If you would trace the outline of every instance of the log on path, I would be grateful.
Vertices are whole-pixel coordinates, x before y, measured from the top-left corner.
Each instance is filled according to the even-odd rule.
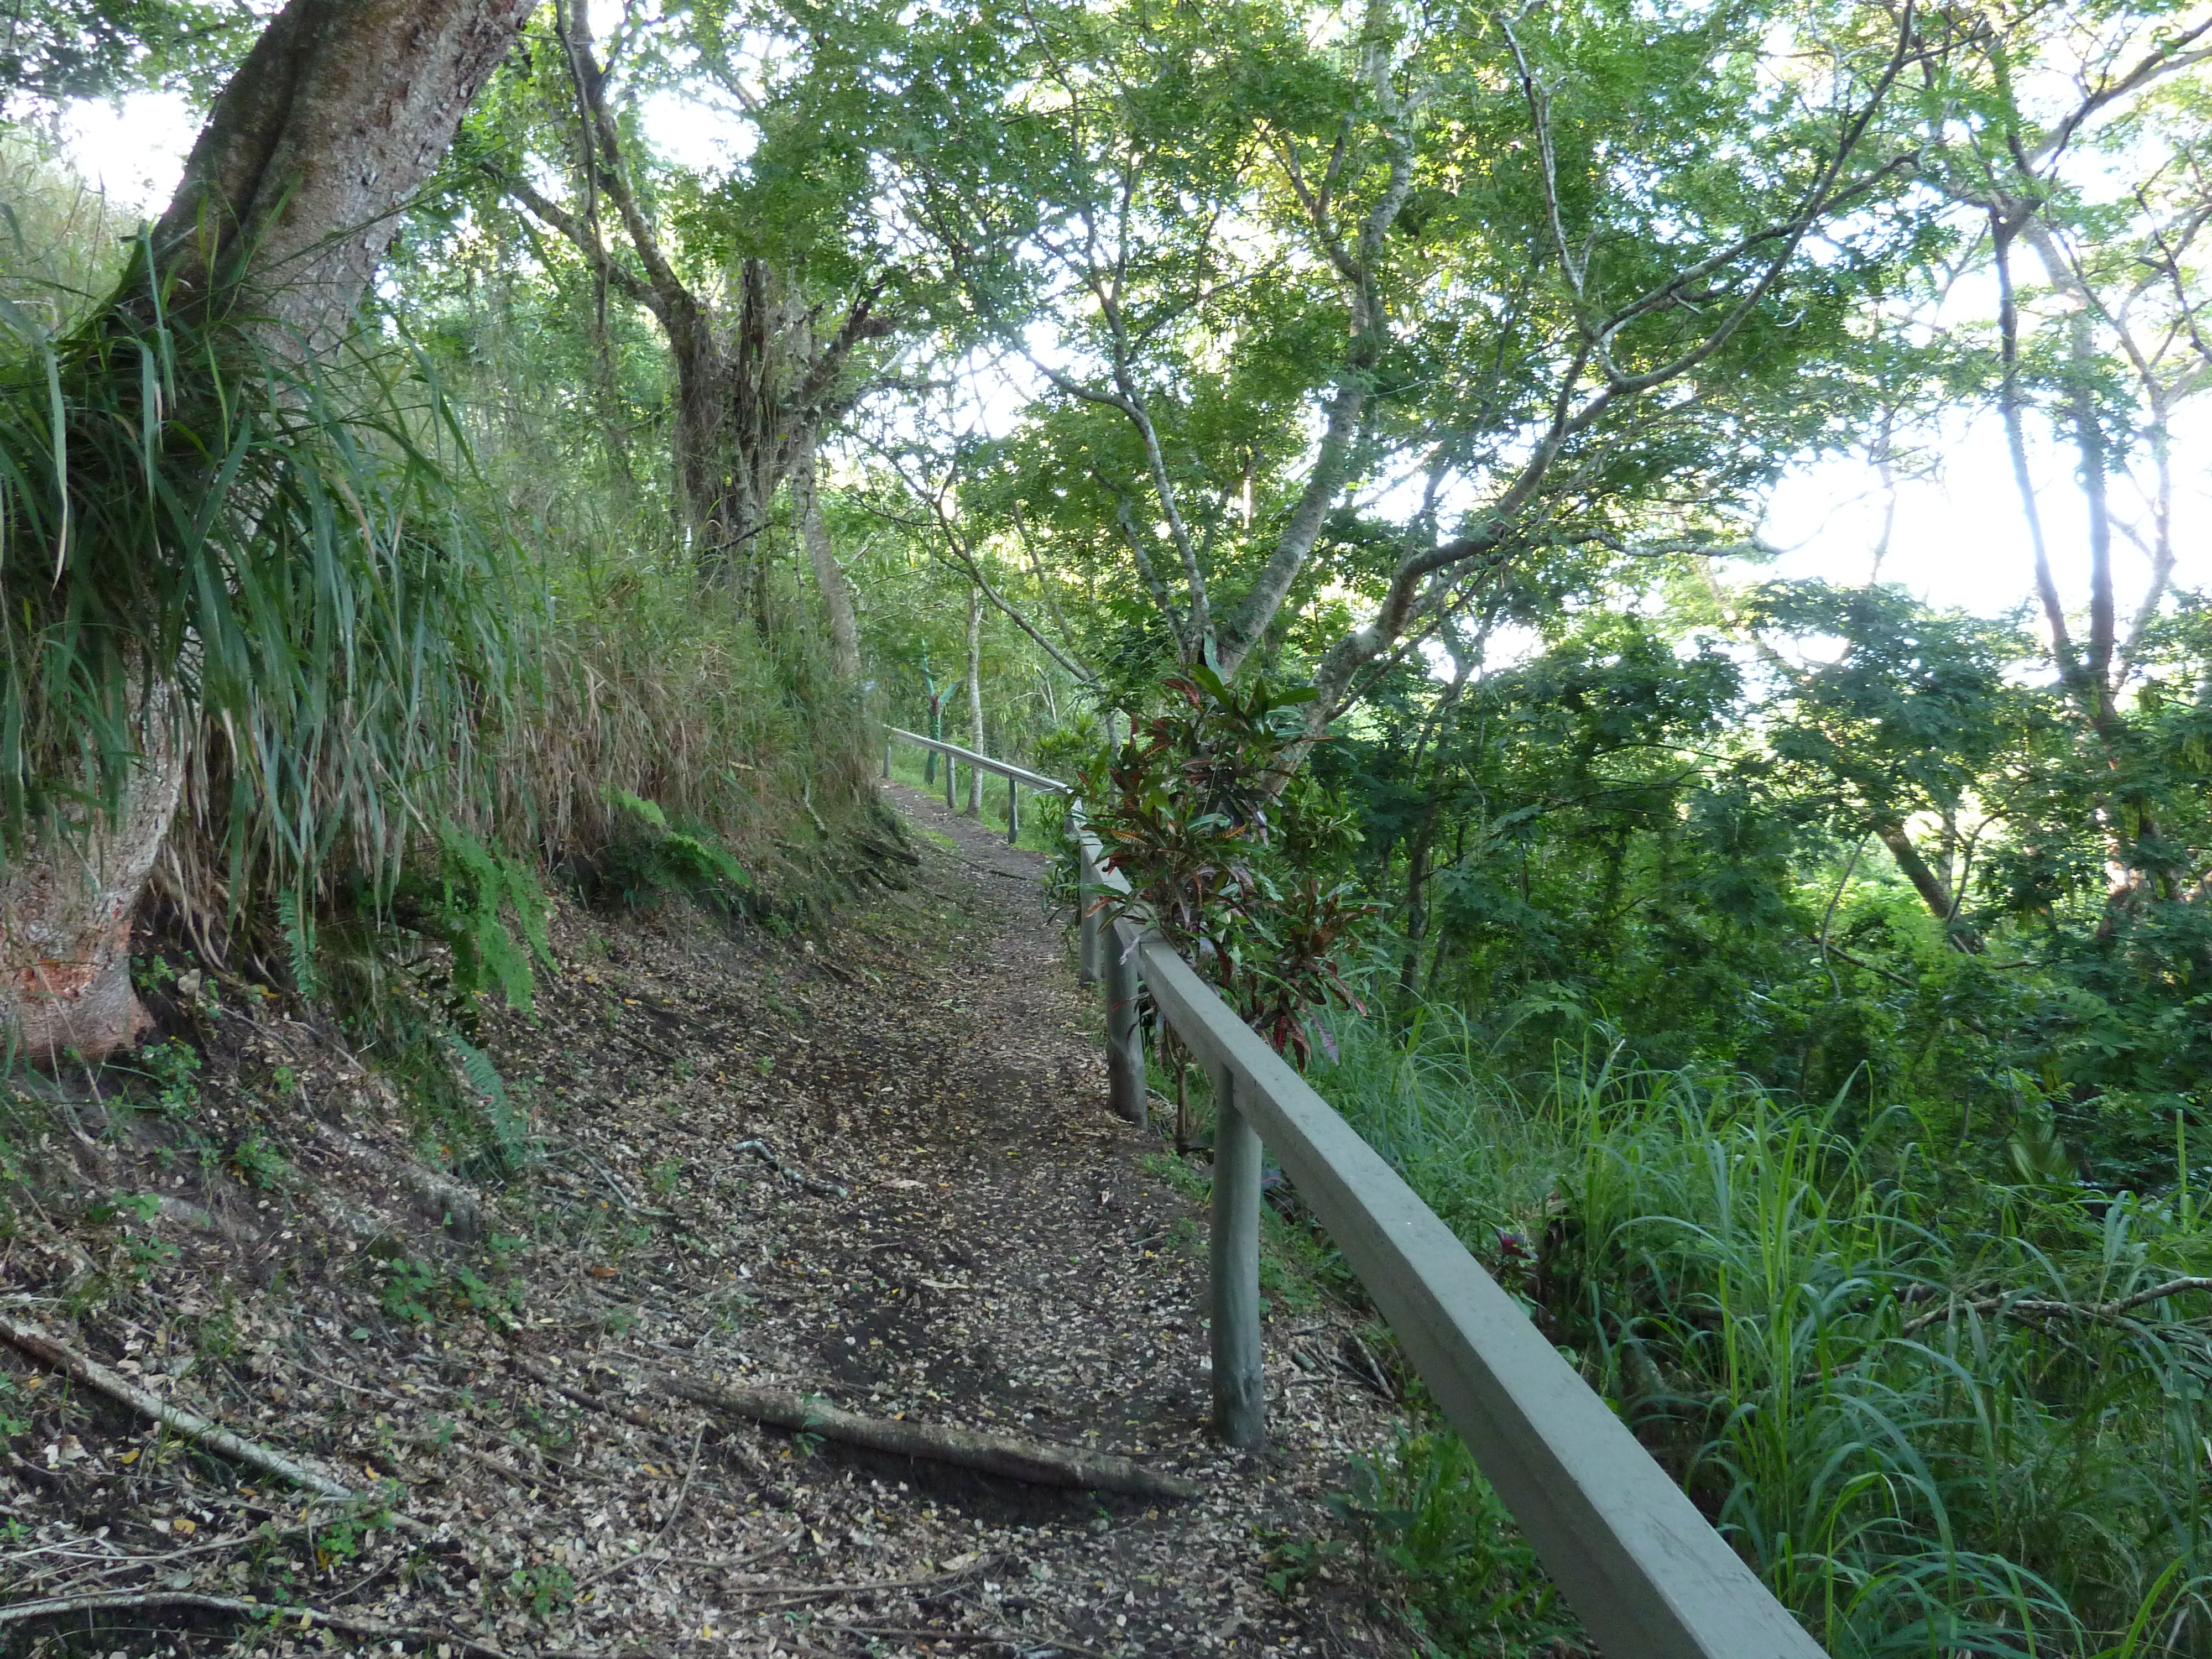
[[[663,1388],[677,1397],[792,1431],[807,1433],[886,1453],[953,1464],[1030,1484],[1111,1492],[1152,1498],[1192,1498],[1199,1493],[1197,1484],[1114,1455],[1020,1439],[1000,1434],[938,1425],[864,1417],[793,1391],[730,1386],[673,1372],[662,1378]]]

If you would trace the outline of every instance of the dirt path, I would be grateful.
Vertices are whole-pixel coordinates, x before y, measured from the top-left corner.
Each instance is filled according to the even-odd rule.
[[[1322,1499],[1344,1484],[1347,1457],[1389,1438],[1390,1410],[1335,1359],[1346,1321],[1325,1306],[1278,1307],[1268,1330],[1274,1439],[1260,1457],[1229,1453],[1206,1434],[1202,1212],[1158,1170],[1158,1146],[1108,1115],[1095,1000],[1077,990],[1062,923],[1042,913],[1038,860],[911,790],[885,787],[922,857],[906,890],[882,894],[794,948],[673,915],[638,922],[567,914],[538,1024],[509,1020],[487,1038],[545,1152],[534,1175],[488,1202],[489,1243],[434,1237],[345,1133],[398,1157],[405,1149],[392,1097],[375,1074],[243,1010],[198,1108],[216,1141],[247,1131],[286,1159],[275,1200],[222,1163],[180,1174],[147,1134],[106,1134],[105,1186],[160,1195],[159,1215],[29,1220],[0,1252],[0,1282],[90,1351],[168,1382],[175,1398],[360,1483],[389,1478],[432,1542],[349,1531],[342,1551],[296,1539],[225,1553],[220,1540],[300,1520],[298,1505],[0,1355],[0,1415],[23,1423],[0,1468],[0,1525],[21,1547],[0,1568],[4,1598],[162,1584],[289,1600],[526,1655],[1015,1654],[1366,1656],[1404,1650],[1374,1632],[1363,1573],[1293,1573],[1301,1541],[1343,1533]],[[786,1437],[670,1401],[653,1383],[671,1367],[720,1381],[804,1389],[848,1410],[1101,1447],[1198,1480],[1199,1499],[1164,1503],[1058,1491]],[[0,1630],[0,1651],[171,1653],[313,1650],[333,1637],[242,1631],[235,1617],[173,1608]],[[283,1076],[344,1130],[261,1109],[263,1074]],[[51,1293],[89,1258],[109,1277],[73,1327]],[[179,1569],[136,1565],[184,1534],[214,1545]],[[149,1273],[113,1273],[160,1247],[176,1252]]]

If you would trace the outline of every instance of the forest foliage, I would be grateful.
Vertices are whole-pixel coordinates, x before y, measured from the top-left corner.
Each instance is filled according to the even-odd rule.
[[[157,933],[307,993],[405,1000],[392,953],[439,956],[442,989],[368,1025],[394,1051],[466,1056],[475,997],[528,1000],[544,884],[634,904],[683,886],[731,912],[784,920],[847,889],[879,721],[933,732],[1080,781],[1130,877],[1218,984],[1409,1176],[1833,1652],[2127,1653],[2212,1648],[2212,1520],[2203,1508],[2212,1164],[2212,604],[2201,558],[2210,14],[2181,3],[1932,9],[1785,0],[1540,8],[726,3],[538,10],[404,215],[347,340],[303,361],[173,311],[129,213],[87,192],[55,146],[65,101],[161,86],[205,100],[251,43],[231,11],[31,5],[10,27],[0,168],[1,830],[12,851],[109,810],[149,763],[136,732],[159,684],[190,760],[147,913]],[[1359,1512],[1421,1581],[1440,1648],[1539,1647],[1563,1630],[1462,1451],[1421,1434],[1376,1475]],[[1972,610],[1930,605],[1908,516],[1945,482],[1982,492],[2002,588]],[[1813,471],[1863,479],[1864,544],[1790,579],[1769,529],[1776,494]]]

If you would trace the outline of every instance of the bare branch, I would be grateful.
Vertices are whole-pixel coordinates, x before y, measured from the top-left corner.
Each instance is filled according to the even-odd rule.
[[[486,170],[503,192],[579,249],[610,285],[653,310],[657,317],[662,314],[661,297],[652,287],[612,258],[596,232],[588,225],[546,197],[520,177]]]

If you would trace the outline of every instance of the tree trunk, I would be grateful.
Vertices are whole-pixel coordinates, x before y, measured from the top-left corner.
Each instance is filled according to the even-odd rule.
[[[156,296],[169,324],[232,327],[255,352],[296,360],[339,343],[402,209],[440,161],[471,99],[512,44],[531,0],[292,0],[266,28],[216,102],[189,158],[179,191],[149,238],[151,264],[136,264],[111,301],[111,316],[145,319]],[[140,754],[114,811],[39,830],[0,875],[0,961],[9,986],[0,1018],[23,1053],[50,1061],[72,1050],[89,1061],[132,1042],[147,1022],[128,981],[131,919],[182,793],[195,709],[158,677],[137,702]],[[146,488],[136,474],[112,481],[117,490]],[[193,487],[192,478],[170,477],[166,488]]]
[[[179,289],[171,304],[250,298],[256,316],[295,333],[306,345],[319,349],[341,338],[380,257],[396,234],[398,216],[440,161],[473,96],[511,46],[531,0],[293,0],[270,23],[218,99],[188,161],[182,183],[151,237],[157,263]]]
[[[1933,915],[1945,929],[1947,937],[1954,948],[1969,954],[1980,954],[1984,945],[1978,932],[1957,921],[1955,898],[1942,878],[1926,863],[1901,823],[1886,821],[1875,823],[1874,831]]]
[[[1404,948],[1399,978],[1400,997],[1409,1006],[1416,989],[1419,961],[1427,929],[1430,866],[1434,835],[1441,804],[1440,799],[1432,794],[1408,853]]]
[[[803,451],[793,471],[792,484],[803,538],[823,606],[831,647],[833,669],[839,681],[848,684],[858,683],[860,667],[853,593],[838,563],[819,509],[814,451]]]
[[[9,1036],[33,1060],[51,1065],[75,1054],[90,1061],[136,1042],[151,1023],[133,991],[128,970],[131,933],[137,907],[175,811],[186,770],[179,720],[168,687],[161,686],[137,717],[142,752],[121,793],[118,812],[89,823],[49,823],[28,839],[0,881],[0,950],[4,950]]]
[[[971,746],[979,755],[986,752],[983,709],[980,686],[981,643],[983,597],[980,587],[970,586],[967,633],[967,688],[969,713]],[[982,809],[982,774],[980,768],[970,766],[969,814],[980,819]]]

